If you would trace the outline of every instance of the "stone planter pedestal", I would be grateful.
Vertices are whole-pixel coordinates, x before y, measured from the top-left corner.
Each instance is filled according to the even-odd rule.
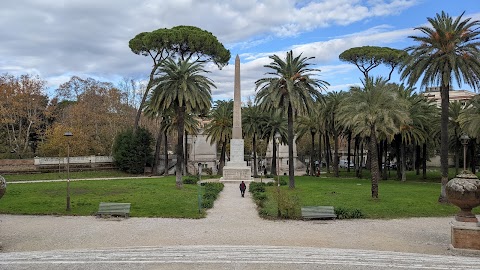
[[[446,188],[447,197],[450,202],[460,208],[460,212],[456,214],[455,221],[451,223],[451,244],[453,248],[462,249],[474,250],[475,252],[480,251],[480,223],[477,224],[478,220],[476,216],[472,213],[472,209],[480,205],[480,181],[477,176],[468,171],[464,171],[448,182]]]

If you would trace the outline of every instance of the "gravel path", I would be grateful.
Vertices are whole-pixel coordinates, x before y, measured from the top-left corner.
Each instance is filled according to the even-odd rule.
[[[188,219],[149,218],[105,219],[87,216],[78,217],[66,216],[34,216],[0,215],[0,241],[3,247],[3,252],[117,248],[148,246],[190,246],[194,245],[259,246],[334,248],[405,252],[444,255],[458,255],[458,251],[449,251],[450,237],[450,223],[453,218],[420,218],[385,220],[287,221],[273,221],[260,219],[257,213],[249,192],[242,199],[237,183],[227,183],[213,209],[209,210],[207,218],[198,220]]]

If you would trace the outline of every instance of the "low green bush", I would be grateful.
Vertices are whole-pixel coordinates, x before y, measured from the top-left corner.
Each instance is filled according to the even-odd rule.
[[[223,190],[224,186],[222,183],[201,183],[205,190],[204,193],[202,197],[202,207],[208,209],[208,208],[212,208],[214,204],[214,202],[218,196],[219,193]]]
[[[364,218],[365,216],[363,213],[360,209],[349,209],[341,207],[337,207],[336,209],[335,207],[335,214],[336,214],[338,219],[353,219]]]
[[[192,175],[186,175],[188,176],[184,176],[182,180],[183,184],[197,184],[198,180],[199,180],[198,176]]]
[[[263,192],[255,192],[257,193],[253,193],[253,197],[255,201],[260,201],[262,202],[266,200],[267,199],[267,195]]]
[[[266,184],[262,182],[251,182],[249,186],[249,192],[253,193],[258,192],[265,192],[265,188]]]
[[[300,201],[298,195],[290,195],[288,191],[279,188],[273,193],[274,197],[277,202],[277,209],[279,218],[294,219],[299,218],[300,214]]]

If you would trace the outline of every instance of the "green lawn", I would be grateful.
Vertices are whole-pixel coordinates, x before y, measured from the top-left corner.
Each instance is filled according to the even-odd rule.
[[[371,198],[371,185],[370,180],[365,179],[329,178],[322,178],[314,177],[304,176],[295,178],[296,189],[292,191],[286,186],[280,187],[284,190],[291,196],[297,196],[299,203],[298,208],[302,206],[313,206],[330,205],[336,208],[340,207],[351,210],[358,209],[362,211],[366,218],[397,218],[420,217],[429,217],[452,216],[458,211],[456,207],[451,205],[439,204],[437,201],[440,191],[440,184],[428,182],[404,182],[389,180],[379,182],[379,199],[375,200]],[[274,198],[274,194],[276,187],[267,187],[267,193],[268,199],[266,202],[264,211],[270,216],[275,217],[277,213],[277,203]],[[480,214],[478,207],[475,213]]]
[[[441,173],[440,168],[434,167],[427,168],[426,179],[423,179],[422,171],[421,169],[419,175],[416,174],[416,171],[406,171],[406,181],[411,182],[435,182],[440,183],[441,179]],[[356,178],[354,169],[350,169],[350,172],[347,172],[347,169],[341,168],[339,174],[341,178]],[[397,174],[396,170],[390,170],[387,176],[387,180],[397,180]],[[371,175],[369,170],[363,168],[362,173],[362,179],[370,179]],[[325,177],[334,178],[333,169],[329,174],[322,171],[321,177]],[[455,177],[455,168],[449,168],[449,180]],[[480,177],[480,171],[475,174]],[[460,173],[463,169],[460,169],[459,172]]]
[[[8,182],[21,181],[44,180],[67,179],[67,173],[64,171],[60,172],[47,173],[27,174],[16,174],[2,175]],[[113,170],[107,170],[103,171],[92,171],[70,172],[70,179],[98,178],[113,177],[126,177],[137,176],[139,175],[134,175],[119,171]]]
[[[25,184],[11,184],[7,186],[7,192],[0,200],[0,213],[7,214],[29,214],[52,215],[95,215],[100,202],[131,202],[131,217],[161,217],[184,218],[200,218],[205,216],[205,212],[199,213],[197,197],[198,191],[197,185],[184,185],[183,189],[176,189],[175,184],[175,176],[161,178],[89,181],[71,181],[71,212],[66,212],[66,182],[33,183]]]

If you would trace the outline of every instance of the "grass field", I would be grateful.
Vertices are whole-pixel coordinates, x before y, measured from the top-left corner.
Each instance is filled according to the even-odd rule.
[[[150,178],[86,181],[71,181],[71,212],[66,212],[66,182],[21,184],[8,184],[7,192],[0,201],[0,213],[9,214],[72,215],[95,215],[100,202],[132,202],[131,217],[162,217],[185,218],[200,218],[205,216],[205,212],[198,213],[198,189],[196,185],[185,185],[181,191],[175,187],[175,176],[160,178]],[[435,170],[429,170],[427,180],[419,179],[414,172],[408,172],[406,183],[395,180],[381,180],[379,184],[379,200],[372,200],[370,190],[371,186],[369,178],[358,179],[353,177],[354,173],[340,172],[341,178],[335,178],[330,175],[324,174],[320,178],[306,176],[296,177],[296,189],[292,191],[285,187],[281,187],[289,196],[298,198],[298,211],[301,206],[318,205],[331,205],[337,208],[358,209],[368,218],[395,218],[418,217],[451,216],[457,212],[457,207],[437,203],[440,187],[439,181],[440,171]],[[19,175],[6,175],[7,182],[27,180],[54,179],[65,179],[63,175],[53,173],[49,174]],[[133,176],[121,172],[109,171],[103,172],[89,172],[71,173],[71,179],[85,178],[116,177]],[[274,197],[275,187],[267,187],[267,200],[263,211],[274,217],[277,212],[277,203]],[[478,207],[475,212],[480,215]],[[364,176],[369,172],[365,169]],[[392,171],[391,179],[395,177]],[[454,173],[452,169],[452,178]]]
[[[322,178],[314,177],[304,176],[295,178],[296,190],[289,190],[287,186],[280,187],[290,196],[298,198],[299,204],[297,207],[298,218],[300,213],[299,208],[302,206],[315,206],[330,205],[336,208],[340,207],[346,209],[359,209],[364,214],[366,218],[390,218],[428,217],[453,216],[458,210],[454,205],[439,204],[437,201],[440,191],[440,184],[428,182],[404,182],[389,180],[379,182],[379,199],[375,200],[371,198],[371,185],[370,180],[365,179],[329,178]],[[267,199],[264,211],[274,218],[277,214],[277,204],[274,194],[277,187],[267,187]],[[480,214],[478,207],[475,213]]]
[[[175,176],[160,178],[130,179],[122,180],[76,181],[70,181],[71,199],[71,211],[66,213],[66,182],[55,182],[22,184],[22,183],[8,185],[6,194],[0,200],[0,213],[9,214],[69,215],[95,215],[100,202],[131,202],[131,217],[160,217],[183,218],[200,218],[205,216],[204,212],[199,213],[197,196],[198,192],[198,185],[184,185],[183,189],[176,189],[175,184]]]
[[[406,181],[412,182],[436,182],[440,183],[441,179],[441,173],[440,168],[434,167],[427,168],[426,179],[423,179],[422,170],[418,176],[415,171],[406,171]],[[339,174],[341,178],[356,178],[354,169],[352,169],[348,173],[346,169],[341,168]],[[387,174],[387,180],[397,180],[397,170],[390,170]],[[363,168],[362,173],[362,179],[370,179],[371,175],[369,170]],[[455,168],[449,168],[449,180],[455,177]],[[334,177],[333,170],[329,174],[325,173],[321,174],[323,176],[332,178]],[[480,177],[480,171],[476,175]],[[461,169],[458,171],[460,172],[463,170]]]

